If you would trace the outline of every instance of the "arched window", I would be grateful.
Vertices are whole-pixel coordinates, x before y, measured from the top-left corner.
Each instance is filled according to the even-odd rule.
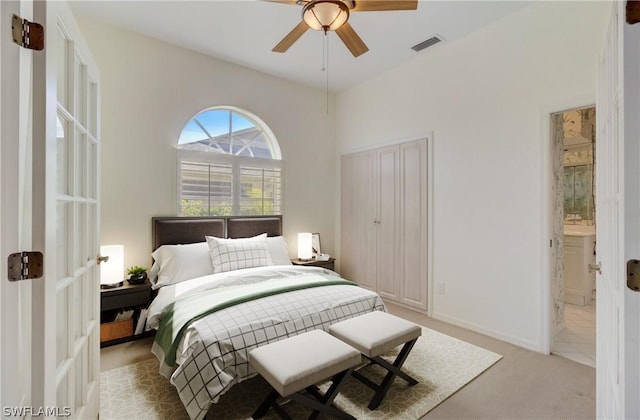
[[[270,129],[257,117],[245,111],[232,107],[215,107],[200,112],[187,123],[180,134],[177,147],[178,165],[179,205],[182,216],[258,215],[281,214],[282,193],[281,188],[282,161],[279,145]]]

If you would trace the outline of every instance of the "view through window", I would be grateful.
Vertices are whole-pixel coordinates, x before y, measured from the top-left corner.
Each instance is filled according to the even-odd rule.
[[[242,110],[226,107],[205,110],[193,117],[184,127],[178,141],[179,208],[182,216],[212,216],[281,214],[282,192],[282,164],[280,148],[273,134],[265,124],[256,117]]]

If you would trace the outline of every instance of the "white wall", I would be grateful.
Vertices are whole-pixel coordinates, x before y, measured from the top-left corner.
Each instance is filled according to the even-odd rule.
[[[335,134],[334,111],[327,115],[325,92],[301,86],[108,25],[79,16],[78,20],[101,71],[102,85],[102,210],[101,218],[102,244],[125,244],[125,265],[149,265],[151,261],[151,216],[173,215],[177,213],[176,160],[174,146],[184,125],[199,111],[215,105],[234,105],[259,116],[274,132],[280,144],[284,161],[283,196],[284,232],[294,257],[296,252],[296,233],[300,231],[320,232],[323,249],[333,253],[336,197]]]
[[[551,186],[546,184],[549,170],[549,133],[545,124],[553,107],[580,99],[585,106],[595,102],[596,64],[609,7],[607,3],[567,2],[538,2],[460,40],[440,45],[421,53],[412,61],[340,94],[336,98],[337,115],[336,130],[338,154],[403,138],[417,138],[434,132],[434,250],[433,267],[434,285],[443,284],[446,293],[432,295],[433,317],[471,328],[525,347],[543,351],[545,312],[543,294],[548,292],[548,271],[545,267],[549,244],[548,198]]]

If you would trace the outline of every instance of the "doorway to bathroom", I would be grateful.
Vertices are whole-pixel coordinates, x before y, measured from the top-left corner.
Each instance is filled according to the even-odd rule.
[[[589,268],[595,264],[596,227],[595,222],[595,171],[596,107],[586,107],[551,114],[553,167],[554,172],[553,181],[553,235],[556,246],[552,255],[553,273],[553,335],[551,352],[595,368],[596,358],[596,290],[595,273]]]

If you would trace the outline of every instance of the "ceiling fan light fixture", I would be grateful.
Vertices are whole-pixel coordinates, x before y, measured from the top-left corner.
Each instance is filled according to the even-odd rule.
[[[334,31],[342,26],[349,19],[349,9],[345,3],[339,0],[316,0],[308,2],[303,8],[302,13],[302,17],[304,21],[312,30]]]

